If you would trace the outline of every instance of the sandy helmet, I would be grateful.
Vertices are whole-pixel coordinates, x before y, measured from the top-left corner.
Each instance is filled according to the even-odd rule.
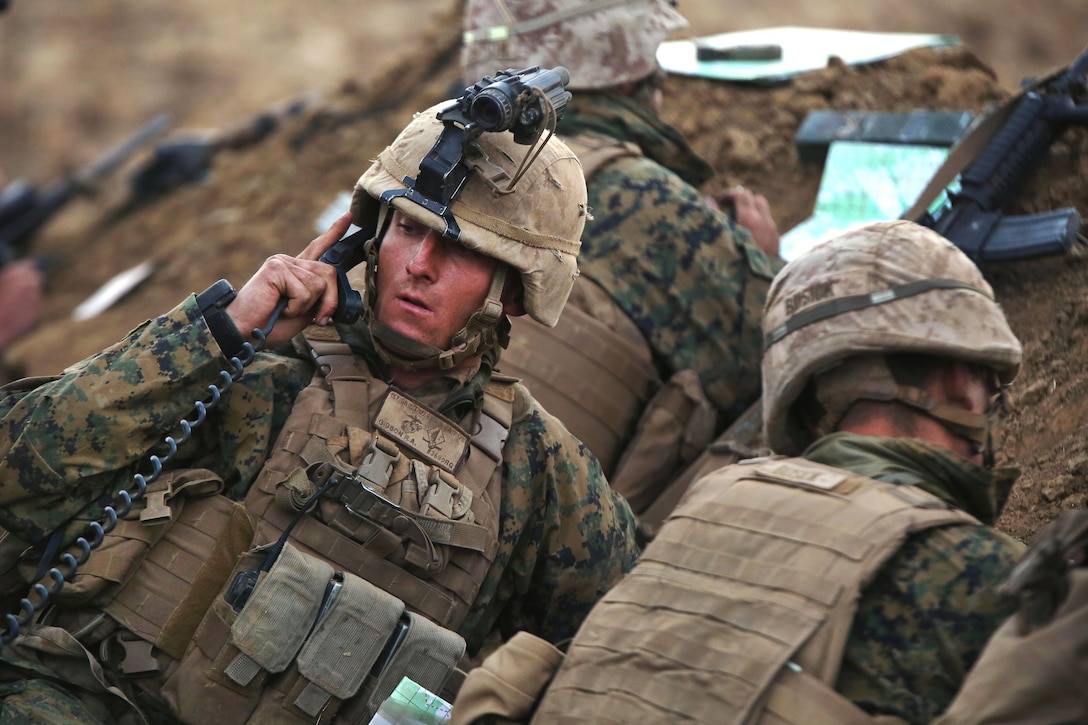
[[[868,224],[822,243],[784,267],[772,283],[763,311],[764,355],[762,365],[764,392],[764,426],[767,443],[777,454],[798,455],[813,439],[798,418],[794,405],[810,380],[834,370],[837,364],[847,359],[881,360],[884,354],[916,353],[980,364],[994,370],[998,384],[1008,385],[1019,371],[1022,349],[983,275],[961,250],[932,230],[905,220]],[[922,391],[901,389],[888,371],[875,364],[863,374],[835,380],[836,400],[823,402],[840,417],[854,400],[897,400],[932,413]],[[982,422],[964,419],[964,427]],[[964,416],[974,415],[956,408]]]
[[[668,0],[466,0],[462,53],[462,68],[467,82],[500,69],[563,64],[571,73],[570,89],[602,89],[644,79],[657,71],[656,52],[659,44],[670,34],[689,25]]]
[[[417,189],[421,163],[443,133],[444,123],[436,117],[448,102],[419,113],[360,178],[355,187],[351,207],[354,224],[375,232],[367,246],[367,298],[362,321],[369,326],[378,351],[408,369],[447,368],[504,340],[499,330],[504,318],[500,299],[507,269],[520,273],[525,313],[544,325],[555,326],[576,279],[580,238],[587,216],[587,192],[581,165],[569,148],[553,135],[534,150],[514,140],[510,132],[483,133],[472,143],[472,154],[466,153],[465,164],[472,168],[455,200],[447,208],[435,200],[420,196]],[[455,225],[457,241],[467,248],[500,261],[486,300],[444,351],[402,338],[374,319],[375,273],[383,230],[388,221],[390,207],[448,236]]]

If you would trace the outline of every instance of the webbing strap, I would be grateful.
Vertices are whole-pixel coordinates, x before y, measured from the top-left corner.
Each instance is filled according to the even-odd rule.
[[[218,475],[203,469],[185,469],[161,477],[147,489],[145,507],[139,517],[141,523],[148,526],[172,520],[174,513],[169,505],[170,501],[179,496],[194,497],[208,496],[222,492],[223,482]]]
[[[372,519],[386,525],[392,525],[395,520],[402,517],[418,526],[432,542],[482,552],[492,556],[497,545],[497,539],[488,528],[474,523],[422,515],[403,508],[353,479],[346,479],[334,492],[354,515]]]
[[[132,569],[133,565],[144,558],[143,550],[130,556],[118,551],[117,547],[101,548],[94,557],[90,557],[85,564],[80,565],[79,576],[97,576],[112,582],[120,582]],[[113,538],[140,541],[150,546],[163,532],[161,528],[146,526],[137,521],[121,519],[109,536]]]
[[[531,231],[523,227],[468,205],[459,199],[451,204],[457,218],[466,224],[472,225],[535,249],[545,250],[553,254],[577,256],[581,246],[580,240],[571,240],[554,235]],[[387,148],[379,154],[378,160],[393,177],[402,179],[406,176],[415,176],[419,169],[404,167]]]
[[[301,650],[297,660],[298,672],[310,682],[294,702],[303,711],[315,718],[332,696],[344,700],[356,694],[376,661],[404,610],[404,602],[368,582],[349,573],[345,573],[342,587],[333,603]]]
[[[764,350],[793,332],[810,324],[843,314],[887,303],[937,289],[961,289],[977,293],[991,299],[993,298],[982,290],[957,280],[949,279],[925,279],[866,294],[855,295],[830,300],[804,309],[767,333],[764,339]]]
[[[313,357],[327,383],[332,389],[337,418],[350,422],[354,425],[365,426],[370,420],[368,387],[372,379],[361,360],[356,357],[348,344],[341,342],[317,341],[306,338],[307,343],[311,346]],[[364,386],[360,392],[358,385]]]
[[[409,621],[407,635],[378,679],[368,703],[372,714],[389,696],[405,676],[409,677],[412,681],[433,693],[439,693],[465,651],[467,645],[461,636],[430,621],[420,615],[409,613],[407,617]]]
[[[476,522],[491,522],[494,546],[486,549],[485,554],[491,559],[497,550],[498,502],[501,497],[501,479],[496,474],[500,472],[503,450],[512,425],[515,394],[513,383],[494,375],[486,387],[482,406],[477,421],[478,428],[471,439],[470,454],[457,472],[458,480],[466,482],[473,491],[472,512]],[[485,455],[476,455],[477,451]]]
[[[225,674],[240,685],[246,686],[261,669],[274,673],[282,672],[298,654],[317,615],[327,585],[333,574],[333,568],[323,561],[303,554],[288,542],[269,572],[262,576],[231,629],[231,641],[241,651],[226,669]]]
[[[917,408],[923,411],[940,422],[952,425],[958,433],[979,443],[985,442],[987,433],[987,415],[970,411],[949,404],[937,403],[927,391],[917,388],[905,386],[897,386],[895,399]]]
[[[321,463],[325,462],[333,464],[337,463],[336,458],[329,449],[327,445],[323,445],[320,439],[312,437],[307,441],[300,455],[305,464],[308,466],[315,463]]]

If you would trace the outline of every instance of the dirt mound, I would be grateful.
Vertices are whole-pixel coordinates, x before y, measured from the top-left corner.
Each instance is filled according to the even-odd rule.
[[[38,241],[35,252],[60,260],[53,272],[45,325],[13,350],[30,374],[49,374],[113,342],[150,315],[168,308],[222,276],[240,285],[271,252],[298,250],[314,236],[314,219],[340,192],[348,190],[375,155],[412,116],[458,87],[459,2],[415,50],[370,88],[349,84],[330,90],[324,102],[289,120],[259,145],[217,155],[212,174],[200,185],[184,187],[150,205],[118,213],[118,209],[86,208],[54,226]],[[836,65],[775,86],[739,85],[673,76],[668,79],[666,115],[719,171],[707,192],[741,183],[768,196],[783,232],[810,216],[822,169],[799,161],[792,139],[808,111],[822,108],[903,111],[919,108],[982,111],[1008,97],[990,67],[965,49],[915,51],[868,67]],[[1011,263],[986,270],[1025,347],[1025,367],[1016,389],[1006,451],[1026,469],[1000,524],[1012,534],[1026,539],[1061,509],[1085,504],[1088,492],[1081,480],[1088,471],[1088,441],[1077,434],[1088,415],[1088,377],[1076,355],[1088,333],[1088,272],[1083,259],[1072,257]],[[1035,211],[1073,205],[1088,214],[1080,173],[1088,158],[1088,133],[1074,129],[1053,146],[1040,171],[1010,212]],[[70,311],[116,272],[149,259],[160,265],[152,279],[117,306],[90,322],[71,322]]]

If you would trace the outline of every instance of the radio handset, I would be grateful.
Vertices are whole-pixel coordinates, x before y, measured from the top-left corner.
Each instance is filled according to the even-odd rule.
[[[374,235],[374,229],[361,229],[342,238],[322,254],[318,260],[332,265],[336,268],[337,290],[337,306],[332,318],[336,323],[352,324],[358,320],[363,311],[363,302],[361,294],[350,286],[346,272],[365,261],[365,245]]]

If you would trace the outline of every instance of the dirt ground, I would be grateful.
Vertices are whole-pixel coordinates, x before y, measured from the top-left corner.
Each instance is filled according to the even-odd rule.
[[[143,207],[126,209],[113,191],[92,202],[75,203],[38,238],[34,252],[53,259],[45,323],[12,351],[30,374],[50,374],[114,341],[140,322],[223,276],[240,285],[271,252],[300,249],[314,234],[314,220],[339,192],[349,189],[374,155],[420,109],[440,99],[457,83],[460,1],[407,1],[382,18],[432,16],[425,29],[417,22],[410,34],[390,35],[364,73],[331,75],[335,80],[319,87],[324,97],[257,145],[218,154],[210,176]],[[869,67],[835,65],[768,88],[670,76],[666,118],[677,125],[719,172],[706,191],[742,184],[767,195],[783,232],[810,215],[822,168],[799,161],[792,138],[808,111],[819,108],[903,111],[919,108],[982,111],[1009,96],[1019,79],[1068,61],[1081,50],[1088,11],[1081,2],[1049,2],[1045,15],[1021,8],[1021,3],[912,3],[911,14],[888,3],[884,15],[843,3],[821,3],[821,20],[800,12],[816,3],[782,3],[782,15],[732,9],[727,25],[716,2],[680,6],[703,32],[791,24],[957,33],[972,40],[966,47],[945,51],[915,51]],[[1088,441],[1081,433],[1088,418],[1088,377],[1079,357],[1088,338],[1088,263],[1083,256],[1011,262],[985,269],[1025,348],[1024,369],[1014,388],[1005,453],[1025,470],[1001,521],[1002,528],[1025,541],[1062,509],[1088,504]],[[1088,215],[1085,170],[1088,159],[1088,132],[1074,128],[1056,143],[1009,212],[1037,211],[1073,205]],[[315,87],[286,72],[282,92],[225,100],[223,89],[204,79],[198,57],[182,75],[193,83],[159,90],[190,94],[193,118],[208,119],[210,107],[226,113],[221,125],[233,124],[279,100]],[[152,279],[117,306],[90,322],[71,322],[70,310],[117,272],[149,258],[159,265]],[[22,22],[44,22],[44,12],[15,0],[7,18],[0,16],[0,61],[20,59],[3,24],[25,11]],[[282,12],[282,37],[341,48],[335,42],[290,26],[292,2],[269,2],[268,13]],[[64,148],[63,130],[43,120],[56,138],[42,147],[49,158],[85,158]],[[103,12],[95,31],[125,19],[119,3],[87,2]],[[4,154],[13,146],[10,129],[30,129],[10,122],[10,108],[0,113]],[[118,99],[98,90],[101,117],[119,116]],[[59,100],[77,91],[52,78]],[[159,10],[166,26],[178,8]],[[198,0],[180,3],[197,17]],[[83,97],[86,109],[95,109],[95,99]],[[387,3],[371,2],[366,7],[386,9]]]

